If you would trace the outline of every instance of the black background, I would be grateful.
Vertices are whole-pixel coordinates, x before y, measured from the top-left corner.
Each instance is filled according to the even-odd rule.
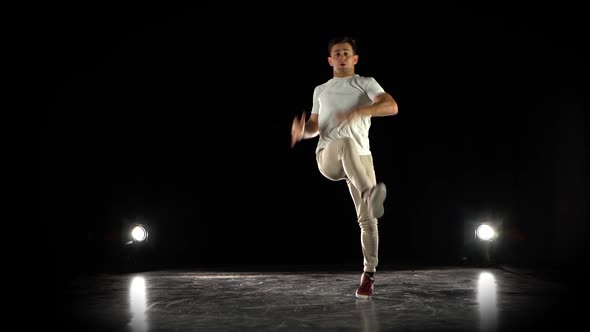
[[[149,245],[142,257],[151,267],[178,266],[349,264],[362,269],[359,230],[345,182],[331,182],[320,175],[314,160],[315,138],[289,148],[292,118],[311,109],[313,87],[331,78],[326,42],[334,35],[349,34],[359,41],[357,73],[374,77],[399,102],[398,116],[373,119],[371,139],[377,177],[388,185],[385,216],[380,220],[380,263],[383,267],[400,264],[450,264],[470,262],[470,249],[466,245],[466,225],[479,220],[501,221],[503,231],[496,248],[497,261],[530,266],[577,265],[584,263],[588,237],[586,86],[588,72],[583,11],[565,2],[512,6],[489,2],[471,6],[450,3],[405,5],[336,4],[323,10],[296,2],[269,4],[203,4],[191,6],[71,6],[36,8],[30,18],[31,37],[25,41],[34,51],[32,66],[42,112],[40,177],[41,215],[48,259],[61,274],[102,271],[140,262],[124,244],[126,225],[139,220],[150,227]]]

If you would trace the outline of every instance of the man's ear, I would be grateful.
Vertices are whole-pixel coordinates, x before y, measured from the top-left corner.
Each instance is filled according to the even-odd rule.
[[[330,66],[333,66],[333,62],[331,57],[327,57],[327,59],[329,63]]]
[[[354,64],[356,65],[359,59],[359,56],[358,55],[354,55]]]

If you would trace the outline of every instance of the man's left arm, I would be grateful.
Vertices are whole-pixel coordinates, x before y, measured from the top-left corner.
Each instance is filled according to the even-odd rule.
[[[373,104],[360,107],[355,111],[365,116],[373,116],[378,117],[396,115],[398,112],[398,105],[394,98],[387,92],[383,92],[375,97],[373,101]]]

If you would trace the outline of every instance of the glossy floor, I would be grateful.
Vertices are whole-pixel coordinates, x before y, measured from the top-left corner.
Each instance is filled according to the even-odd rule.
[[[178,269],[110,274],[106,273],[74,278],[59,293],[62,298],[56,310],[57,330],[100,331],[273,331],[484,331],[530,330],[551,326],[564,326],[580,321],[580,307],[572,301],[572,289],[561,282],[533,277],[529,274],[507,268],[453,267],[431,268],[395,268],[377,272],[374,297],[370,300],[356,299],[354,295],[360,276],[359,272],[348,270],[313,268],[274,271],[270,269]]]

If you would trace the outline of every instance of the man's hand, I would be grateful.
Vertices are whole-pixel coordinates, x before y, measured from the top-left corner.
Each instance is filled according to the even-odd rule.
[[[361,116],[361,112],[358,110],[356,109],[348,112],[338,113],[337,115],[337,119],[341,122],[351,122]]]
[[[291,148],[293,148],[297,142],[301,141],[303,139],[305,130],[306,112],[303,112],[302,116],[298,119],[296,116],[293,120],[291,132]]]

